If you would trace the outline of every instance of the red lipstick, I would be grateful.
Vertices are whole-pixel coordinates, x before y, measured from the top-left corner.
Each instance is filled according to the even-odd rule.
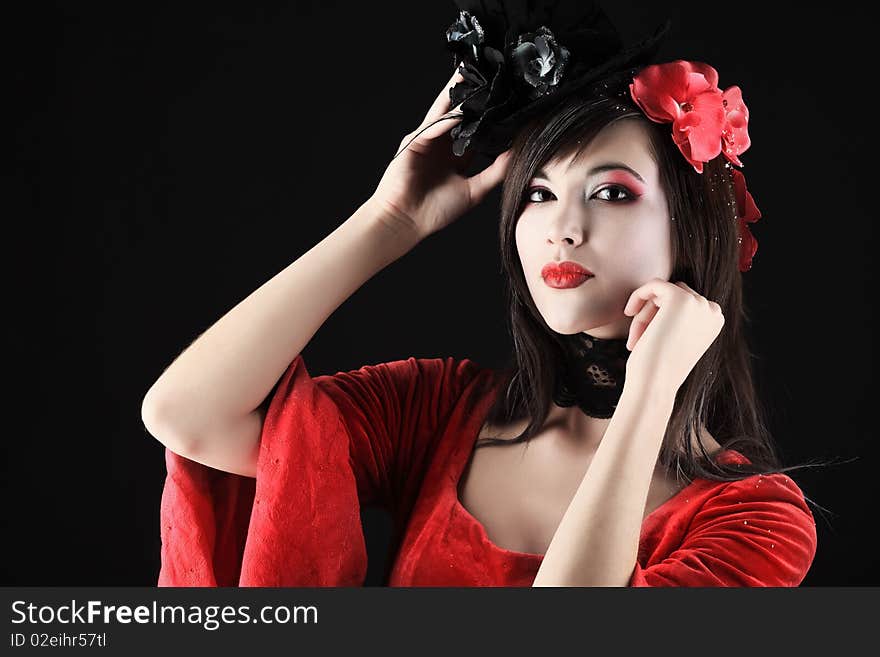
[[[565,261],[560,263],[551,262],[546,264],[542,269],[541,275],[547,285],[554,288],[571,288],[579,286],[594,276],[591,272],[579,264],[572,261]]]

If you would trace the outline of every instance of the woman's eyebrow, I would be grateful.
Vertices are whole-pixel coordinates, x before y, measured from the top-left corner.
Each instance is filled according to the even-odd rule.
[[[612,162],[595,166],[587,172],[586,177],[588,178],[602,172],[613,170],[624,170],[628,172],[644,184],[646,182],[639,173],[625,164],[616,162]],[[542,168],[536,172],[535,177],[540,177],[549,180],[546,171]]]

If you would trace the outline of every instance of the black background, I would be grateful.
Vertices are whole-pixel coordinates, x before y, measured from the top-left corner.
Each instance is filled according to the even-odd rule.
[[[326,236],[369,197],[404,134],[414,129],[453,71],[443,32],[458,14],[452,1],[377,3],[352,2],[32,3],[7,19],[10,79],[6,104],[14,110],[14,178],[6,221],[9,359],[2,585],[152,585],[159,570],[159,504],[165,473],[163,447],[144,430],[139,413],[143,394],[176,355],[231,307]],[[866,21],[852,5],[770,8],[766,2],[689,3],[605,2],[606,9],[628,43],[649,34],[668,15],[674,26],[659,58],[707,61],[719,71],[721,88],[738,83],[750,110],[751,149],[742,156],[748,183],[764,216],[752,229],[760,245],[751,271],[744,274],[760,393],[771,410],[770,425],[787,463],[835,456],[850,463],[794,475],[806,494],[833,513],[816,515],[820,549],[804,585],[880,585],[875,529],[876,390],[874,386],[875,218],[873,66],[857,28]],[[482,205],[372,278],[331,316],[303,351],[312,376],[400,358],[454,355],[501,367],[508,351],[496,231],[499,196],[496,188]],[[371,584],[379,583],[387,526],[383,514],[366,511]]]

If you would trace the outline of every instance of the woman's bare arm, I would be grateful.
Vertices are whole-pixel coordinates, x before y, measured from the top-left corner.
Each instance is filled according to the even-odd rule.
[[[636,378],[628,376],[618,406],[584,477],[553,536],[532,586],[627,586],[636,564],[640,532],[651,481],[664,435],[673,410],[675,390],[666,385],[648,383],[640,384]]]
[[[335,309],[375,274],[413,248],[423,236],[371,198],[329,235],[231,309],[181,353],[150,388],[142,403],[142,419],[149,432],[172,451],[218,469],[255,477],[258,448],[265,410],[261,405],[284,372]]]

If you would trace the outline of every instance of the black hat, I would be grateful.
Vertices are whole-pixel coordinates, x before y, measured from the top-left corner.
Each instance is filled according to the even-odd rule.
[[[464,80],[450,88],[451,107],[461,106],[461,122],[450,130],[455,156],[461,156],[469,149],[492,158],[509,148],[518,129],[537,114],[575,92],[591,92],[591,86],[632,78],[639,68],[652,63],[671,25],[667,19],[650,37],[625,48],[618,33],[598,3],[588,0],[456,0],[460,15],[446,30],[447,45]]]

